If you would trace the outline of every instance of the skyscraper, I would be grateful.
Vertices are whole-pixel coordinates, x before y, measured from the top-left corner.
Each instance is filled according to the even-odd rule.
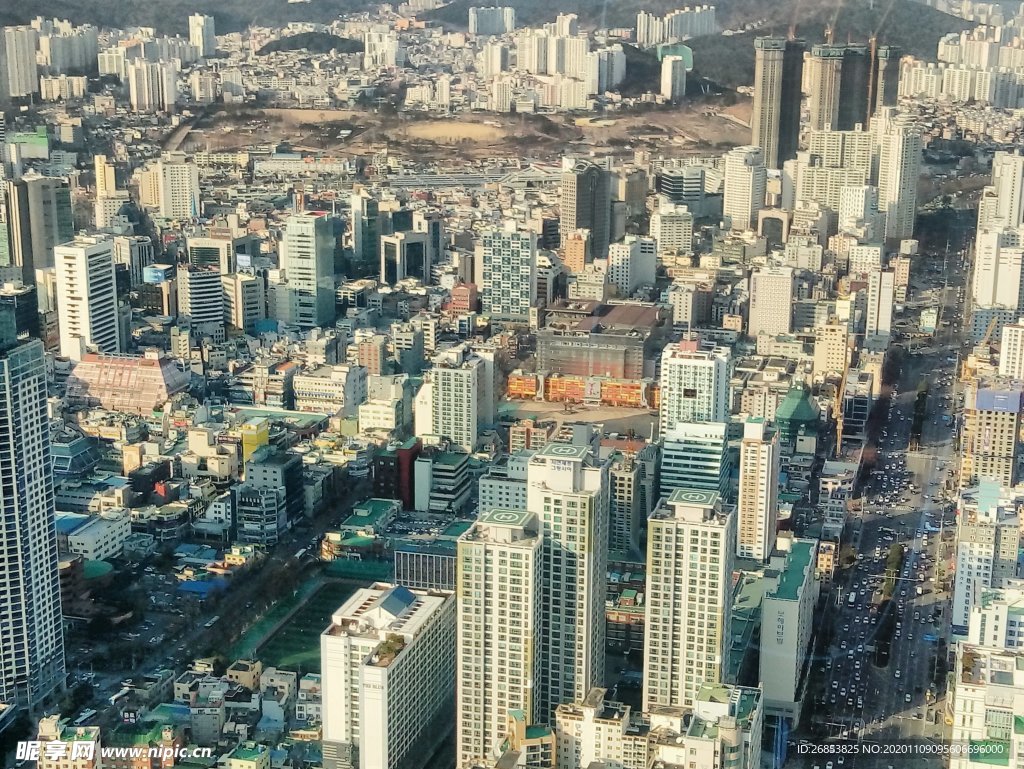
[[[54,246],[72,238],[74,230],[70,190],[66,179],[41,176],[31,170],[19,179],[6,181],[6,204],[10,243],[10,264],[22,267],[22,280],[25,285],[37,285],[36,270],[54,266]]]
[[[697,341],[690,339],[666,347],[661,358],[659,436],[663,436],[680,422],[723,422],[728,420],[730,407],[729,386],[731,359],[727,348],[701,349]]]
[[[780,169],[785,161],[795,157],[798,146],[800,121],[803,57],[806,46],[803,40],[774,37],[757,37],[755,41],[755,76],[753,92],[752,133],[751,145],[762,147],[766,168]]]
[[[286,284],[286,301],[283,305],[278,301],[278,309],[284,308],[287,322],[303,328],[319,327],[334,321],[336,315],[334,289],[334,238],[329,217],[323,213],[304,213],[288,217],[281,247],[280,265],[285,274]]]
[[[379,262],[378,256],[380,234],[379,217],[379,202],[365,189],[350,195],[350,218],[354,259],[365,269],[375,267]]]
[[[483,313],[494,321],[525,323],[529,322],[531,309],[537,303],[537,237],[535,233],[517,231],[515,222],[508,222],[503,230],[491,230],[482,234],[483,280],[480,293]]]
[[[114,273],[113,239],[108,236],[86,236],[82,235],[55,248],[57,299],[59,318],[61,355],[76,360],[86,351],[109,353],[124,353],[126,340],[122,339],[118,308],[116,283]]]
[[[892,331],[893,307],[895,303],[895,273],[891,270],[876,269],[870,272],[869,281],[864,345],[868,350],[883,351],[888,347]]]
[[[658,707],[691,707],[703,684],[722,683],[731,641],[731,601],[736,517],[733,511],[725,509],[718,494],[712,491],[677,489],[650,515],[648,527],[643,710],[648,711]]]
[[[177,97],[177,71],[174,63],[162,61],[153,62],[142,59],[136,59],[127,65],[126,70],[128,81],[130,102],[135,112],[173,112]]]
[[[13,26],[0,28],[0,78],[0,102],[12,98],[24,98],[39,93],[39,80],[36,54],[38,46],[38,32],[30,26]]]
[[[198,217],[201,212],[198,166],[182,153],[168,153],[144,172],[141,184],[143,188],[140,192],[144,204],[155,207],[159,216],[168,219],[190,219]]]
[[[843,130],[851,129],[858,125],[866,125],[872,107],[869,103],[870,81],[872,70],[871,54],[867,46],[849,44],[843,47],[843,53],[838,113],[838,123],[833,127]]]
[[[810,56],[807,63],[808,69],[808,96],[809,126],[811,130],[820,130],[828,128],[839,129],[839,107],[844,51],[843,46],[831,44],[812,45]]]
[[[200,14],[194,14],[189,17],[189,42],[197,48],[200,57],[207,57],[215,54],[217,45],[215,30],[215,22],[213,17]]]
[[[192,329],[197,333],[210,335],[215,341],[223,341],[225,334],[225,321],[224,296],[220,271],[214,266],[189,264],[179,266],[177,274],[178,302],[178,311],[180,316],[187,316],[190,320]]]
[[[115,168],[113,164],[109,162],[106,155],[96,155],[94,159],[94,163],[96,182],[96,193],[97,197],[108,197],[114,194],[117,190]]]
[[[590,252],[593,258],[604,258],[607,254],[610,238],[611,198],[609,173],[606,169],[583,159],[564,158],[561,183],[560,224],[563,246],[569,233],[581,228],[590,229]]]
[[[4,587],[0,594],[0,663],[0,700],[27,708],[38,708],[65,684],[65,670],[50,441],[46,372],[43,344],[34,338],[18,342],[11,310],[0,307],[0,514],[0,527],[5,548],[0,563],[0,578]]]
[[[736,553],[737,557],[754,559],[763,562],[767,561],[775,545],[778,504],[780,457],[778,432],[768,428],[763,418],[753,417],[745,421],[743,437],[740,446],[739,473],[739,489],[737,505],[738,520],[737,524]]]
[[[431,372],[432,392],[432,423],[434,432],[450,441],[454,450],[470,453],[476,450],[481,428],[493,424],[495,417],[495,373],[493,357],[477,354],[465,343],[446,350],[439,355]]]
[[[604,608],[609,516],[609,460],[599,461],[589,446],[550,444],[531,459],[527,473],[527,510],[537,515],[541,524],[545,606],[558,608],[542,614],[542,670],[538,697],[541,721],[548,720],[559,703],[581,700],[590,689],[603,681],[605,669],[605,631]]]
[[[521,710],[528,725],[541,721],[538,696],[544,671],[539,654],[542,648],[543,566],[540,527],[535,515],[524,510],[485,510],[457,544],[457,681],[456,698],[457,766],[470,766],[488,756],[495,743],[504,736],[509,710]]]
[[[917,185],[920,174],[922,143],[921,133],[909,116],[899,114],[895,107],[886,107],[873,119],[878,121],[874,127],[879,149],[878,176],[878,202],[880,214],[884,219],[884,232],[886,239],[897,240],[912,237],[914,228],[917,196]]]
[[[667,101],[674,103],[681,101],[685,97],[686,85],[686,70],[685,59],[680,56],[669,55],[662,58],[660,92],[661,97]]]
[[[767,182],[767,175],[761,148],[754,146],[745,146],[733,149],[726,153],[724,163],[723,204],[722,203],[723,217],[729,221],[731,229],[740,231],[756,229],[758,212],[764,207]]]
[[[874,92],[869,106],[872,116],[884,107],[897,105],[900,74],[900,61],[902,57],[902,50],[896,46],[886,45],[876,48],[874,65],[875,69],[872,85]]]

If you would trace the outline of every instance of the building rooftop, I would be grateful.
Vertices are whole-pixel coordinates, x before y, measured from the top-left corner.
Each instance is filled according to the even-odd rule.
[[[477,522],[481,524],[509,526],[525,526],[533,517],[533,513],[523,510],[494,509],[483,513],[479,517]]]
[[[784,569],[780,572],[777,587],[773,592],[766,593],[765,597],[783,600],[797,600],[799,596],[799,591],[804,583],[806,571],[810,566],[814,555],[815,543],[808,540],[794,540],[787,555]]]

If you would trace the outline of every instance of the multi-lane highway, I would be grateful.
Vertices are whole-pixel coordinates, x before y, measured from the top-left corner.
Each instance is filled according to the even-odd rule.
[[[926,354],[906,356],[877,445],[877,464],[865,488],[861,509],[851,522],[852,544],[857,553],[856,565],[838,574],[830,589],[826,621],[831,623],[831,643],[820,657],[817,694],[812,718],[819,740],[849,740],[887,745],[903,741],[940,742],[949,737],[944,717],[945,641],[948,637],[950,595],[944,588],[955,523],[943,492],[956,464],[953,431],[960,400],[956,392],[963,294],[959,285],[944,284],[933,292],[949,325],[942,328]],[[799,764],[830,769],[834,767],[942,766],[941,758],[859,751],[848,754],[806,756]],[[928,384],[927,404],[919,442],[910,440],[920,383]],[[889,550],[895,544],[906,550],[897,572],[888,569]],[[950,280],[959,283],[957,269]]]

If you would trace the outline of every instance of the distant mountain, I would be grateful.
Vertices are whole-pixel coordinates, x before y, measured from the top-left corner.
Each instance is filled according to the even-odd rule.
[[[284,0],[139,0],[34,0],[34,2],[0,2],[0,24],[28,24],[35,16],[66,18],[75,23],[89,23],[103,27],[153,26],[161,33],[187,35],[189,14],[199,13],[214,16],[217,33],[242,31],[251,25],[270,26],[284,26],[291,21],[329,23],[341,14],[365,10],[369,4],[361,0],[313,0],[301,3],[289,3]]]
[[[339,53],[358,53],[364,50],[362,42],[327,33],[315,32],[307,32],[277,39],[268,43],[257,51],[257,55],[261,56],[276,52],[285,51],[307,50],[311,53],[328,53],[333,50]]]

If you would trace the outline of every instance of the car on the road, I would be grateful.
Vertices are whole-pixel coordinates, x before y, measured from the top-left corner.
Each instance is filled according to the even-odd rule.
[[[896,679],[900,679],[901,677],[901,672],[898,668],[895,672],[894,676]]]
[[[912,695],[909,693],[907,693],[904,698],[906,703],[910,703],[912,700]]]

